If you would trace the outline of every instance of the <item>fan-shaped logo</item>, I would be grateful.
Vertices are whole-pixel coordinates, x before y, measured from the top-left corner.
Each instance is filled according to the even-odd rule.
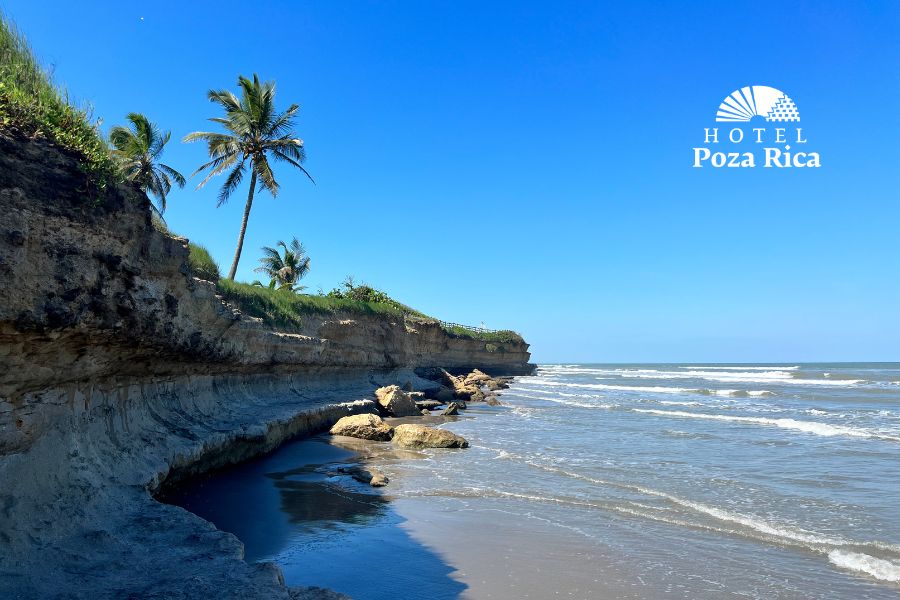
[[[746,122],[757,116],[762,117],[768,122],[800,121],[799,111],[793,100],[783,92],[773,87],[756,85],[747,86],[733,92],[720,104],[716,117],[716,122]]]
[[[808,140],[799,125],[800,119],[799,109],[793,99],[784,92],[774,87],[762,85],[753,85],[739,88],[727,96],[720,104],[716,113],[716,123],[733,123],[730,128],[704,127],[704,145],[694,148],[693,168],[712,167],[753,168],[760,164],[767,168],[788,168],[821,167],[819,152],[810,152],[807,147]]]

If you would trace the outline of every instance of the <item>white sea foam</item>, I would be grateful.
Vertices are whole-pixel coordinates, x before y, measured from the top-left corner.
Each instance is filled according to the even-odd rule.
[[[800,366],[705,366],[689,365],[678,367],[682,369],[701,370],[728,370],[751,371],[791,371],[798,370]]]
[[[555,396],[537,395],[532,395],[523,393],[516,389],[514,392],[516,396],[524,398],[548,401],[553,403],[584,408],[607,409],[613,408],[617,405],[604,403],[592,403],[569,400]]]
[[[548,471],[553,472],[599,485],[610,486],[633,491],[667,500],[677,505],[726,523],[736,524],[784,543],[802,545],[819,551],[828,552],[830,547],[851,547],[856,548],[869,547],[895,554],[900,554],[900,545],[877,541],[857,541],[835,536],[825,535],[785,524],[775,524],[755,516],[735,513],[702,503],[685,499],[666,492],[638,485],[599,479],[528,460],[529,465]],[[706,527],[724,532],[724,530],[697,523],[680,522],[665,517],[656,519],[681,525]],[[861,556],[892,565],[900,570],[899,565],[863,554]],[[840,551],[840,555],[852,555],[856,553]],[[629,504],[640,505],[631,501]]]
[[[837,380],[833,379],[821,379],[795,378],[792,372],[786,370],[756,371],[738,371],[734,372],[710,370],[669,371],[651,371],[622,369],[617,373],[623,377],[653,379],[701,379],[711,381],[729,383],[770,383],[798,385],[850,386],[865,382],[864,380],[856,379]]]
[[[900,442],[900,436],[887,434],[867,429],[829,424],[811,421],[800,421],[793,419],[783,418],[777,419],[758,417],[737,416],[679,411],[669,411],[654,409],[630,409],[634,412],[652,414],[660,416],[712,420],[754,424],[777,427],[800,431],[826,437],[841,436],[872,439],[896,442]]]
[[[834,550],[828,553],[829,560],[834,564],[839,567],[867,574],[877,579],[892,582],[900,582],[900,564],[887,560],[874,557],[863,553]]]
[[[703,406],[703,404],[699,402],[689,401],[670,401],[660,400],[656,402],[659,404],[666,405],[694,406]]]
[[[610,384],[594,384],[576,383],[542,380],[533,380],[526,382],[530,385],[536,385],[552,387],[587,389],[601,391],[605,390],[638,392],[643,393],[668,393],[683,394],[687,393],[722,396],[747,396],[758,397],[774,395],[770,390],[738,390],[734,389],[718,390],[699,388],[689,388],[665,386],[637,386]]]

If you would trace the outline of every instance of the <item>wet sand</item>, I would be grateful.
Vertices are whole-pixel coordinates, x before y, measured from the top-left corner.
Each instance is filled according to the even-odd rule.
[[[638,598],[622,588],[614,590],[602,582],[610,577],[603,557],[577,543],[568,532],[540,520],[502,512],[489,506],[473,506],[473,498],[391,498],[391,485],[377,490],[336,471],[340,467],[361,464],[378,467],[424,455],[373,442],[320,436],[286,445],[275,454],[218,472],[173,491],[165,500],[188,509],[238,537],[244,543],[246,561],[273,561],[282,568],[288,586],[314,585],[330,588],[361,600],[403,599],[444,600],[467,598]]]

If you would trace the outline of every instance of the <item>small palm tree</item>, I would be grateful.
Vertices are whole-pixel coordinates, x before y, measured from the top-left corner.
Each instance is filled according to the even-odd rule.
[[[180,187],[185,186],[185,178],[175,169],[159,161],[164,148],[171,136],[171,132],[162,133],[155,124],[151,123],[145,115],[138,113],[131,113],[126,115],[131,127],[116,126],[111,129],[110,141],[114,148],[113,155],[118,162],[126,179],[134,183],[146,194],[154,196],[160,204],[158,208],[152,204],[153,209],[161,216],[166,210],[166,198],[172,187],[173,182]]]
[[[269,287],[274,288],[276,284],[279,289],[287,289],[293,291],[300,291],[305,287],[296,285],[298,281],[308,274],[310,267],[310,259],[307,255],[303,246],[295,236],[289,246],[282,241],[278,242],[275,248],[269,247],[262,248],[264,255],[260,260],[261,266],[254,270],[268,275],[271,279]],[[283,255],[277,248],[283,248]]]
[[[275,197],[280,189],[269,162],[270,157],[298,168],[312,181],[311,176],[301,164],[306,159],[302,140],[293,132],[293,120],[300,106],[293,104],[283,113],[277,113],[274,106],[275,82],[261,82],[255,73],[252,80],[242,76],[237,80],[242,93],[240,98],[228,90],[209,90],[207,98],[224,108],[225,117],[209,119],[224,126],[226,133],[194,132],[184,138],[184,142],[206,141],[211,160],[198,168],[194,175],[207,169],[209,171],[197,188],[203,187],[213,176],[229,171],[218,196],[218,206],[224,204],[241,183],[248,165],[251,173],[248,195],[234,258],[228,277],[234,279],[241,255],[244,238],[257,184]]]

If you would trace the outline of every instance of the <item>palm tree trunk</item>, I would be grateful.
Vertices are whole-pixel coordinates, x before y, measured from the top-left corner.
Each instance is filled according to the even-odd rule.
[[[229,272],[228,279],[234,280],[241,255],[244,238],[252,205],[257,177],[256,173],[254,170],[251,177],[250,186],[247,202],[244,210],[242,223],[239,235],[237,246],[232,265]]]

